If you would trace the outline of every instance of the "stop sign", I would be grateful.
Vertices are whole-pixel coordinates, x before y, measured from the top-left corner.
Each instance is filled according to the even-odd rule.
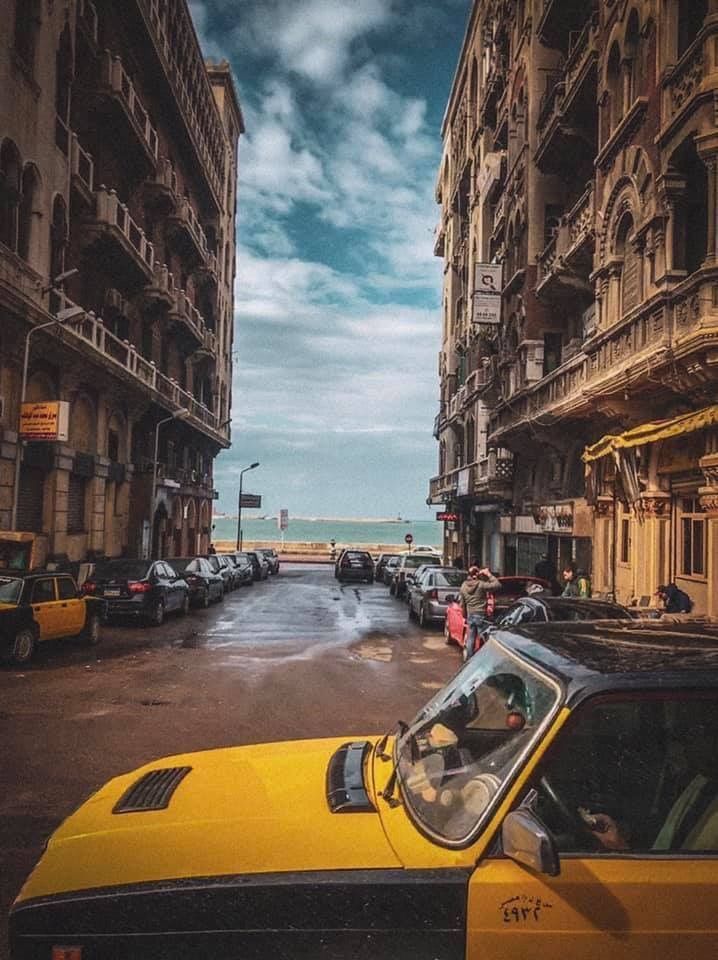
[[[406,543],[410,545],[413,541],[413,536],[411,533],[407,533],[404,538]]]

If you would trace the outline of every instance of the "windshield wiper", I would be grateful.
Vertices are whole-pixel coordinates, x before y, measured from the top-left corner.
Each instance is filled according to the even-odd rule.
[[[398,777],[399,757],[397,748],[397,757],[384,790],[379,793],[391,808],[401,805],[402,801],[397,797],[393,797]],[[420,758],[416,736],[410,733],[409,741],[411,762],[416,763]],[[390,755],[385,752],[386,744],[390,735],[388,732],[377,745],[377,756],[384,760],[391,760]],[[408,733],[409,727],[404,721],[397,721],[397,739],[402,737]]]

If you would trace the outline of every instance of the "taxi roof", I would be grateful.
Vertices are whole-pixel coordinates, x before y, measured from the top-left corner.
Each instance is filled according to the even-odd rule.
[[[502,644],[552,675],[565,687],[569,704],[595,693],[622,689],[703,688],[718,688],[718,623],[707,621],[672,623],[648,620],[593,621],[552,623],[496,631],[493,636]]]

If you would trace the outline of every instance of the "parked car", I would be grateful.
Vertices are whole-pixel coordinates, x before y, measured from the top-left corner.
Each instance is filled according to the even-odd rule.
[[[253,567],[254,580],[258,581],[267,579],[269,575],[269,563],[265,556],[256,551],[245,551],[246,555],[249,559]]]
[[[161,625],[167,613],[176,612],[186,614],[189,609],[189,589],[185,580],[164,560],[119,559],[100,560],[96,564],[93,572],[82,585],[83,594],[105,599],[105,614],[108,620],[127,617],[145,620],[155,627]]]
[[[375,564],[375,580],[379,582],[384,582],[384,571],[389,560],[395,558],[399,559],[400,553],[390,553],[380,553],[377,558]]]
[[[26,664],[32,659],[38,643],[50,639],[78,637],[93,645],[99,642],[103,602],[81,594],[73,577],[65,573],[37,572],[30,574],[3,572],[0,576],[0,658],[18,665]]]
[[[233,565],[225,555],[215,554],[210,554],[206,556],[213,573],[220,575],[223,580],[225,594],[231,592],[238,584],[238,579]]]
[[[485,619],[494,621],[520,598],[525,597],[530,589],[539,589],[550,592],[551,586],[549,581],[538,577],[530,576],[498,576],[502,589],[494,594],[490,594],[484,612]],[[465,635],[465,624],[462,609],[458,601],[458,590],[454,602],[448,601],[445,634],[447,642],[455,642],[463,647]]]
[[[413,570],[408,570],[405,580],[405,585],[404,598],[408,604],[412,591],[418,582],[429,570],[436,569],[437,564],[434,562],[420,564],[420,566]]]
[[[337,567],[337,579],[341,582],[348,580],[366,581],[368,583],[374,583],[374,563],[368,551],[354,550],[348,549],[343,551]]]
[[[10,958],[64,957],[303,957],[474,960],[538,957],[694,960],[714,956],[718,847],[714,746],[718,738],[718,630],[691,624],[664,629],[650,621],[548,624],[527,643],[525,627],[503,629],[407,723],[385,735],[356,736],[227,747],[161,758],[106,782],[55,830],[10,910]]]
[[[189,590],[190,604],[207,608],[212,600],[221,601],[224,597],[224,581],[220,574],[214,572],[208,560],[202,556],[191,558],[172,558],[167,561],[172,567],[187,583]]]
[[[445,619],[448,605],[448,597],[453,597],[467,576],[467,571],[457,569],[453,567],[427,567],[421,575],[417,571],[417,576],[408,591],[409,618],[417,618],[422,627],[432,621]]]
[[[278,574],[280,567],[280,559],[274,548],[262,548],[257,551],[265,556],[269,564],[269,571],[270,575],[274,575]]]
[[[383,571],[383,582],[386,586],[390,586],[393,578],[394,573],[398,565],[402,555],[398,555],[389,559],[386,564]]]
[[[252,563],[249,557],[245,553],[236,551],[227,555],[234,564],[239,574],[239,582],[241,586],[253,585],[254,581],[254,572]]]
[[[416,570],[423,565],[442,566],[442,558],[437,554],[432,555],[427,552],[422,551],[402,554],[397,565],[394,569],[390,585],[390,594],[399,598],[404,596],[406,591],[407,579],[412,579]]]
[[[529,626],[554,622],[574,623],[583,621],[606,620],[634,620],[629,610],[618,603],[585,599],[554,597],[537,598],[525,596],[497,615],[492,625],[480,635],[477,649],[486,641],[489,631],[517,626]],[[466,625],[461,607],[458,603],[449,603],[445,624],[445,638],[448,643],[454,642],[460,646],[465,655],[466,647]]]

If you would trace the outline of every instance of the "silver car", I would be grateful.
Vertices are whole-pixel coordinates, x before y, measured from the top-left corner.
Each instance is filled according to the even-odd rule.
[[[394,571],[390,586],[390,594],[399,598],[405,597],[408,582],[411,582],[416,571],[422,565],[442,566],[442,557],[422,552],[420,553],[406,553],[402,555],[397,566],[393,567]]]
[[[435,567],[425,569],[421,575],[412,585],[409,596],[409,615],[411,619],[417,618],[421,627],[433,621],[441,621],[445,620],[449,597],[455,599],[461,585],[468,576],[467,571],[462,570],[451,567]]]

